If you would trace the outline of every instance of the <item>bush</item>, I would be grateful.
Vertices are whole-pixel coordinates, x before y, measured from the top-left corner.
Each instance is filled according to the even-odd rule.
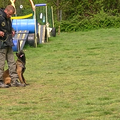
[[[77,16],[72,19],[73,20],[67,21],[63,21],[60,23],[61,29],[61,31],[67,31],[65,32],[76,31],[83,31],[95,29],[102,28],[108,28],[113,27],[117,28],[120,27],[120,19],[119,15],[115,16],[111,15],[108,14],[103,11],[101,11],[101,12],[92,16],[87,17],[83,17]]]

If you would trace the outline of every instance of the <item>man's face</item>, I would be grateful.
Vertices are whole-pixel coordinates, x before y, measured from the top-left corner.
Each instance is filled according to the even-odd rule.
[[[6,12],[7,16],[7,18],[9,18],[14,14],[12,10]]]

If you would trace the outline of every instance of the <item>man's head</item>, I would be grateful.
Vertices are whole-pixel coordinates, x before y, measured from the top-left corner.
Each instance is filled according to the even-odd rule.
[[[9,18],[15,13],[15,9],[12,5],[8,5],[5,9],[4,12],[6,13],[7,17],[8,18]]]

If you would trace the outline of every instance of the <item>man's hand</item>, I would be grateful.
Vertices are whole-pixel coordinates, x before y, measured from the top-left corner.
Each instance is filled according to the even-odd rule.
[[[15,31],[13,29],[12,34],[12,38],[15,34]]]
[[[4,37],[4,32],[2,31],[0,31],[0,36],[3,37]]]

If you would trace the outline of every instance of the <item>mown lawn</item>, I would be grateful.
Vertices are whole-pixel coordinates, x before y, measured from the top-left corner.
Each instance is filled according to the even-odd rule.
[[[112,28],[113,29],[103,29],[84,32],[62,33],[55,38],[51,37],[48,43],[40,45],[36,48],[26,46],[24,50],[26,54],[27,63],[26,64],[26,70],[24,75],[27,81],[30,85],[24,88],[16,88],[0,89],[0,120],[120,120],[120,28],[116,29]]]

